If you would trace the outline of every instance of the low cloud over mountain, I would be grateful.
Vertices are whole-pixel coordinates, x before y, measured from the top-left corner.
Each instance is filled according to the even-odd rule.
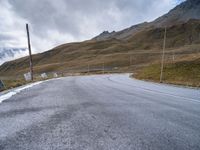
[[[104,30],[113,31],[113,30],[117,31],[141,22],[154,20],[157,17],[167,12],[183,0],[119,0],[81,0],[41,0],[43,1],[35,0],[2,0],[0,3],[0,47],[26,47],[27,45],[25,27],[25,23],[30,23],[30,28],[31,40],[34,53],[42,52],[60,44],[69,42],[80,41],[93,38]]]
[[[13,60],[11,59],[19,57],[23,56],[26,56],[27,54],[27,49],[25,48],[12,48],[4,47],[2,48],[1,46],[0,51],[0,64],[1,64],[6,61]]]

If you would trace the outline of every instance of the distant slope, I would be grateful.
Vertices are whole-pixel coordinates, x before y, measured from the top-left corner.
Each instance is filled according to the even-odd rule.
[[[108,67],[117,67],[122,68],[130,66],[130,54],[133,60],[131,60],[134,65],[148,64],[160,60],[160,54],[162,49],[164,29],[162,28],[156,28],[152,29],[142,31],[130,37],[126,40],[110,39],[111,40],[97,41],[94,40],[77,43],[71,43],[62,45],[55,48],[49,51],[39,54],[33,56],[34,69],[35,73],[58,71],[68,70],[70,68],[86,68],[89,63],[95,67],[102,66],[103,61]],[[172,26],[167,29],[167,43],[166,45],[169,55],[172,55],[172,51],[175,51],[177,56],[176,60],[182,59],[186,59],[192,54],[199,55],[200,41],[199,35],[200,31],[200,20],[190,20],[186,23]],[[15,74],[21,74],[28,71],[29,60],[28,57],[17,59],[17,60],[4,63],[0,68],[0,75]]]

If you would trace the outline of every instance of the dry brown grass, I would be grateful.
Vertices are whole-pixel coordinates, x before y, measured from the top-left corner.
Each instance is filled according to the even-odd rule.
[[[74,43],[64,44],[57,47],[49,51],[39,54],[33,56],[34,74],[40,74],[44,72],[54,72],[77,73],[82,73],[87,72],[87,67],[89,63],[91,68],[91,72],[95,72],[100,71],[103,66],[103,63],[108,70],[113,71],[114,68],[118,68],[117,71],[120,72],[133,72],[139,69],[143,66],[159,63],[161,58],[163,40],[164,28],[158,28],[156,29],[152,29],[144,30],[132,36],[125,40],[110,39],[105,41],[98,41],[92,40],[78,43]],[[194,20],[187,23],[170,27],[167,31],[167,45],[165,61],[169,63],[173,62],[174,63],[182,61],[192,61],[200,56],[200,39],[199,35],[200,31],[200,21],[194,21]],[[14,61],[8,62],[0,66],[0,76],[21,76],[25,73],[29,71],[29,61],[28,57],[24,57]],[[174,54],[175,61],[172,60]]]

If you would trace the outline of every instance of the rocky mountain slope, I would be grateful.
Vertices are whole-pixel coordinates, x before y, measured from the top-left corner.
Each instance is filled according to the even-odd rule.
[[[157,19],[151,23],[153,25],[157,27],[166,26],[171,26],[177,24],[184,23],[191,19],[200,19],[200,0],[187,0],[170,11],[170,12],[163,16]]]
[[[118,32],[113,32],[109,33],[108,31],[105,31],[99,35],[92,39],[97,40],[104,40],[113,38],[120,39],[126,39],[135,34],[143,30],[151,28],[164,27],[168,27],[179,24],[184,23],[190,20],[191,19],[200,19],[200,0],[188,0],[184,2],[177,6],[166,14],[160,17],[152,22],[145,22],[131,27]]]
[[[114,31],[110,33],[111,32],[105,31],[99,35],[93,38],[92,40],[97,40],[97,41],[110,39],[114,38],[122,40],[124,40],[137,33],[143,30],[148,28],[149,26],[150,28],[150,24],[146,22],[140,24],[134,25],[132,27],[125,29],[121,31],[116,32]]]

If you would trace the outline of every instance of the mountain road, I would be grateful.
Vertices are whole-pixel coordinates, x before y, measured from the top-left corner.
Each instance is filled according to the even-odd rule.
[[[95,150],[190,150],[200,150],[200,90],[163,84],[142,81],[130,78],[128,74],[114,74],[112,75],[97,75],[85,76],[65,77],[44,82],[23,90],[9,98],[3,101],[0,105],[0,150]]]

